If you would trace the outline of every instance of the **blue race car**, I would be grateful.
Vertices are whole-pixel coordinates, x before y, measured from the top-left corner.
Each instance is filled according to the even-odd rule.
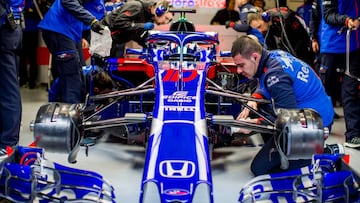
[[[212,158],[212,150],[219,142],[222,128],[239,127],[262,133],[271,133],[278,136],[283,154],[283,163],[290,159],[308,158],[323,152],[325,133],[318,113],[310,109],[287,110],[283,109],[276,109],[277,118],[274,122],[261,112],[251,110],[264,119],[263,125],[234,119],[235,109],[249,101],[268,104],[272,101],[253,98],[232,88],[232,80],[241,81],[231,69],[223,66],[217,61],[219,40],[217,33],[173,30],[171,31],[150,31],[147,40],[147,46],[141,50],[130,50],[141,56],[136,59],[107,59],[104,69],[122,87],[104,94],[90,94],[83,104],[48,103],[42,106],[39,110],[33,125],[36,145],[51,151],[69,153],[68,162],[75,162],[81,144],[93,130],[114,128],[128,140],[134,135],[138,135],[140,142],[145,147],[146,153],[139,202],[145,202],[155,195],[161,203],[198,202],[214,202],[212,174],[210,165]],[[357,202],[359,193],[357,185],[359,180],[353,170],[342,167],[326,171],[322,164],[314,170],[317,163],[326,162],[327,158],[314,158],[316,164],[309,166],[306,173],[301,169],[288,174],[270,175],[253,181],[241,191],[239,202],[259,202],[266,200],[273,202],[331,202],[338,199],[349,199],[349,202]],[[329,159],[336,165],[338,156],[330,155]],[[303,182],[303,177],[313,183]],[[144,81],[139,72],[146,76]],[[196,194],[205,191],[202,196]],[[135,76],[134,82],[129,81]],[[133,76],[126,78],[129,73]]]

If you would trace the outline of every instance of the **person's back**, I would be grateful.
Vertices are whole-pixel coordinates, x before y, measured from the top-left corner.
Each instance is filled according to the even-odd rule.
[[[321,82],[316,74],[309,65],[298,59],[286,52],[278,50],[269,51],[269,58],[265,61],[264,67],[267,67],[264,77],[260,81],[260,86],[263,90],[265,98],[273,98],[275,103],[275,108],[289,108],[287,101],[286,95],[282,94],[287,91],[280,86],[282,85],[273,86],[269,82],[265,83],[265,81],[269,81],[270,78],[278,78],[279,81],[286,81],[290,80],[293,88],[293,92],[296,100],[296,108],[311,108],[317,111],[323,119],[324,126],[329,126],[332,124],[334,112],[330,100],[325,91]]]
[[[43,20],[39,24],[39,28],[44,30],[48,30],[63,34],[71,39],[76,43],[80,42],[81,38],[81,34],[83,30],[84,24],[90,25],[94,18],[94,17],[90,12],[86,10],[80,5],[79,1],[61,0],[55,0],[48,12],[45,15]],[[74,10],[77,8],[83,8],[80,10]]]
[[[252,101],[247,101],[247,106],[262,112],[266,112],[267,118],[275,122],[276,117],[275,109],[312,109],[319,113],[322,120],[321,127],[327,127],[331,129],[332,120],[334,111],[329,97],[327,96],[320,80],[310,66],[288,53],[280,50],[269,51],[263,48],[257,41],[250,37],[245,35],[238,38],[233,42],[231,53],[238,72],[249,79],[259,79],[259,86],[252,95],[252,97],[272,100],[274,105],[270,104],[260,105],[256,102]],[[257,154],[251,164],[251,171],[256,175],[262,175],[268,173],[280,172],[286,170],[290,170],[310,164],[312,158],[306,159],[299,159],[293,160],[286,166],[281,164],[279,151],[276,150],[276,145],[279,145],[273,134],[262,134],[265,144]],[[245,107],[236,119],[239,120],[251,118],[250,110]],[[268,122],[261,118],[256,120],[257,123]]]

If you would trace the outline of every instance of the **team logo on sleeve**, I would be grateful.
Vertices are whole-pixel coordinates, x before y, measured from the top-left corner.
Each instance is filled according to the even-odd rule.
[[[267,86],[270,87],[279,82],[280,81],[278,77],[276,76],[270,76],[267,80]]]

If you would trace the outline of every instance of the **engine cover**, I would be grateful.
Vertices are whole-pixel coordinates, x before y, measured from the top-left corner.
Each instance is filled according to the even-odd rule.
[[[311,109],[298,109],[294,110],[284,109],[279,109],[277,118],[275,122],[276,128],[281,131],[277,134],[277,139],[281,149],[284,153],[288,159],[310,159],[314,154],[318,154],[323,152],[324,148],[324,130],[322,120],[319,114],[315,111]]]
[[[79,125],[81,122],[81,104],[52,103],[47,104],[43,105],[38,110],[34,124],[34,138],[37,146],[46,149],[47,151],[65,153],[72,153],[79,145],[81,138],[81,134],[79,129]]]

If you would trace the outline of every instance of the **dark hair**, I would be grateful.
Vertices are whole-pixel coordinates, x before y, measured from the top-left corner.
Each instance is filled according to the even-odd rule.
[[[261,54],[263,49],[262,45],[253,37],[245,35],[242,35],[233,42],[231,52],[232,57],[234,57],[239,54],[243,56],[242,57],[249,59],[251,54],[255,52]]]
[[[113,82],[111,77],[105,72],[100,72],[96,74],[95,74],[93,78],[93,85],[94,89],[96,87],[101,91],[107,89],[113,89]]]

